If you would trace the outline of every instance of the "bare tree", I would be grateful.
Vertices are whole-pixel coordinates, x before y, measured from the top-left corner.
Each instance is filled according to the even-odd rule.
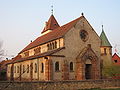
[[[4,52],[4,50],[2,48],[3,43],[4,42],[0,41],[0,61],[2,59]]]

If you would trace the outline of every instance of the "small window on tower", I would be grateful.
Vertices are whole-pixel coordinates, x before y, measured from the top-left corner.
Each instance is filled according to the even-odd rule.
[[[104,53],[106,56],[107,53],[106,48],[104,48]]]

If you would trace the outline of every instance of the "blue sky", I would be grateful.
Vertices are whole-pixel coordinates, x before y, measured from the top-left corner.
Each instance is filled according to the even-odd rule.
[[[51,14],[51,5],[55,6],[54,7],[54,15],[59,23],[61,25],[62,25],[78,17],[80,17],[82,12],[83,12],[85,16],[90,23],[98,34],[99,36],[101,32],[101,27],[102,23],[104,26],[104,30],[109,40],[113,46],[113,50],[114,52],[114,47],[117,43],[117,48],[120,53],[119,47],[120,48],[119,44],[120,42],[119,37],[120,39],[120,0],[0,0],[0,40],[4,41],[3,42],[3,50],[4,48],[6,54],[11,55],[15,55],[21,51],[25,46],[29,44],[31,40],[33,40],[39,36],[44,26],[46,20],[47,21]]]

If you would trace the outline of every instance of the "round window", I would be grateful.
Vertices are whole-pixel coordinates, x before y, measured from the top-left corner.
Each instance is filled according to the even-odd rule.
[[[80,37],[84,42],[88,40],[88,35],[87,31],[83,30],[81,30],[80,33]]]

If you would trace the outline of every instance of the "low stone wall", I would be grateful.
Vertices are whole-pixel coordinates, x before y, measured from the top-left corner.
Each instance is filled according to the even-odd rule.
[[[51,81],[47,82],[43,81],[35,82],[5,82],[1,81],[0,84],[0,90],[73,90],[84,89],[99,88],[107,88],[116,87],[120,87],[120,80],[87,80],[83,81],[53,81],[55,82]]]

